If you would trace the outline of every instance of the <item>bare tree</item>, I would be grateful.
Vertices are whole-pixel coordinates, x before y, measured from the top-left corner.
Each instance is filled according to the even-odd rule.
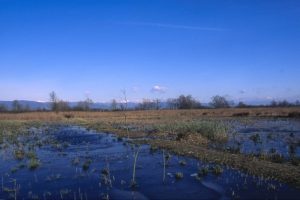
[[[223,96],[215,95],[217,96],[214,96],[213,95],[212,100],[210,104],[215,108],[229,108],[230,106],[230,102]]]
[[[92,105],[93,105],[93,101],[89,98],[88,98],[84,101],[82,101],[78,102],[77,106],[74,108],[77,110],[84,111],[88,111],[90,110]]]
[[[169,98],[167,101],[167,105],[169,109],[178,109],[178,103],[177,99],[173,98]]]
[[[156,108],[156,106],[155,102],[149,99],[142,99],[144,100],[140,103],[139,104],[137,107],[138,110],[152,110]]]
[[[118,104],[117,106],[117,101],[114,99],[112,99],[111,104],[111,109],[112,111],[116,111],[118,108],[117,109]]]
[[[177,100],[178,104],[178,108],[181,109],[187,109],[200,108],[201,106],[200,102],[196,100],[190,95],[184,96],[185,95],[180,95]]]
[[[282,100],[284,101],[279,101],[278,104],[279,107],[290,107],[293,105],[286,100]]]
[[[50,109],[53,111],[57,112],[59,111],[58,106],[59,99],[58,98],[55,92],[53,91],[49,94],[50,98]]]
[[[126,90],[124,90],[126,89],[122,90],[123,98],[124,103],[122,103],[122,107],[121,105],[123,111],[127,111],[128,107],[128,103]]]
[[[159,110],[161,107],[161,100],[159,99],[155,99],[155,106],[156,110]]]
[[[278,105],[278,103],[274,100],[272,100],[270,104],[271,107],[277,107]]]
[[[273,100],[270,104],[271,107],[290,107],[294,105],[286,100],[278,101]]]
[[[12,111],[17,112],[21,112],[22,110],[22,106],[18,100],[14,100],[12,103]]]
[[[129,131],[127,123],[127,115],[128,103],[126,90],[124,90],[126,89],[122,90],[122,92],[124,100],[124,104],[121,104],[121,108],[123,112],[124,116],[124,121],[126,128],[127,137],[129,138]]]
[[[239,108],[243,108],[250,107],[244,103],[245,102],[240,101],[236,107]]]
[[[57,109],[60,111],[66,111],[70,110],[70,107],[68,102],[66,101],[61,100],[57,102]]]
[[[89,98],[88,98],[83,102],[85,102],[86,108],[87,111],[92,109],[92,105],[94,104],[93,100]]]

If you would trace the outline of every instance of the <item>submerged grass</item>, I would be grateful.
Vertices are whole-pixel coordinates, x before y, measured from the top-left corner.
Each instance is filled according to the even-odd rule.
[[[183,142],[175,141],[148,141],[149,144],[160,148],[166,149],[180,155],[190,156],[201,160],[205,162],[227,165],[233,168],[242,170],[253,175],[271,178],[271,179],[275,179],[298,186],[300,186],[300,169],[298,166],[294,166],[288,163],[276,163],[266,160],[261,159],[248,155],[238,154],[234,154],[227,152],[223,151],[219,151],[201,146],[189,145]],[[209,171],[209,169],[200,169],[199,175],[205,175],[207,170]]]

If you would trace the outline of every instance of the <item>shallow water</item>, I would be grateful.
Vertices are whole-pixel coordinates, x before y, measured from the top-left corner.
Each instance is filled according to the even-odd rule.
[[[159,150],[154,152],[146,145],[141,147],[138,155],[136,173],[136,181],[138,185],[134,188],[130,187],[132,177],[134,154],[138,148],[125,141],[118,140],[113,134],[98,133],[74,126],[67,126],[53,129],[32,129],[30,135],[19,137],[16,143],[0,148],[0,174],[1,178],[0,199],[14,198],[16,194],[18,199],[97,199],[108,197],[112,199],[229,199],[238,197],[242,199],[264,198],[273,199],[297,198],[300,194],[299,190],[281,183],[251,176],[223,166],[223,173],[216,175],[209,170],[208,174],[200,177],[196,176],[199,168],[205,167],[209,169],[215,166],[194,159],[171,155],[166,168],[166,178],[163,184],[163,153]],[[26,156],[23,160],[15,160],[13,151],[21,147],[28,151],[34,150],[41,164],[37,169],[31,170],[26,166],[29,160]],[[103,180],[103,170],[109,168],[109,175]],[[179,180],[174,177],[177,172],[183,173],[183,178]],[[83,170],[83,165],[87,162],[91,164]],[[182,165],[179,161],[185,161],[187,165]]]
[[[248,121],[240,121],[236,120],[230,122],[233,131],[229,135],[229,141],[222,148],[233,148],[238,149],[240,153],[249,154],[270,154],[275,153],[280,155],[286,158],[295,157],[300,158],[300,120],[296,119],[251,119]]]

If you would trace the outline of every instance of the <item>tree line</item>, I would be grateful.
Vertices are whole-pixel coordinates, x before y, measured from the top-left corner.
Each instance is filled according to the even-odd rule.
[[[92,109],[93,101],[89,98],[87,98],[83,101],[79,101],[75,107],[70,107],[69,102],[59,99],[57,95],[53,90],[49,95],[50,97],[50,108],[51,110],[56,112],[63,111],[68,111],[72,110],[77,111],[89,111]]]
[[[239,102],[236,104],[232,101],[228,100],[225,96],[216,95],[211,98],[211,102],[207,105],[203,105],[196,99],[191,95],[181,95],[176,98],[170,98],[163,102],[159,99],[144,99],[134,107],[128,110],[149,110],[172,109],[174,110],[179,109],[190,109],[213,108],[228,108],[235,107],[239,108],[262,107],[293,107],[300,106],[299,99],[294,103],[289,102],[286,100],[281,101],[277,101],[273,100],[269,105],[257,105],[259,106],[248,105],[243,102]],[[49,109],[32,109],[27,103],[24,107],[19,101],[15,100],[12,103],[11,109],[8,109],[4,104],[0,104],[0,112],[17,112],[44,111],[48,111],[50,110],[55,112],[66,111],[93,111],[106,110],[117,111],[127,109],[127,98],[125,102],[118,102],[117,100],[113,99],[110,104],[110,108],[102,109],[97,108],[93,107],[94,103],[92,99],[88,98],[82,101],[78,101],[77,105],[71,107],[69,102],[63,100],[59,98],[57,94],[54,91],[49,94]]]

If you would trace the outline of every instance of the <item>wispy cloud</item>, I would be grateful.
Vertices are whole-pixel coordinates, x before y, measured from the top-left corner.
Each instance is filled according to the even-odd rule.
[[[164,93],[167,91],[167,87],[156,85],[152,87],[151,92]]]
[[[125,25],[142,26],[155,27],[162,28],[179,29],[191,30],[206,31],[225,31],[229,29],[227,29],[212,27],[207,27],[197,26],[179,25],[171,24],[157,23],[139,22],[122,22],[124,23],[119,23]]]

